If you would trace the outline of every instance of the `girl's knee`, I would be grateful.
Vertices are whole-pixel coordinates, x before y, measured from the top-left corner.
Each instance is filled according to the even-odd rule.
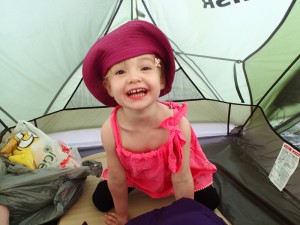
[[[110,210],[114,207],[113,200],[106,181],[101,181],[97,186],[94,193],[93,192],[92,200],[96,208],[102,212],[106,212]]]
[[[110,201],[107,199],[100,198],[102,197],[100,193],[100,195],[97,193],[95,191],[92,197],[92,200],[96,208],[102,212],[106,212],[110,210],[114,207],[113,202],[113,200]]]
[[[215,188],[212,185],[208,187],[201,190],[195,192],[194,199],[204,205],[208,208],[212,210],[215,210],[218,206],[220,202],[220,199],[218,194]]]
[[[111,194],[106,180],[100,182],[99,183],[96,188],[94,194],[93,192],[92,200],[96,208],[102,212],[106,212],[110,210],[114,207],[113,199]],[[133,188],[128,188],[128,192],[130,192],[135,189]]]

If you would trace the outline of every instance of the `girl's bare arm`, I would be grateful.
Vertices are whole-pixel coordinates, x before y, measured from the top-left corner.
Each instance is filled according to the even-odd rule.
[[[191,131],[191,127],[189,121],[184,117],[183,117],[180,122],[180,129],[182,130],[185,137],[186,142],[184,146],[183,147],[183,161],[182,166],[178,173],[173,173],[172,176],[172,181],[174,190],[175,198],[179,199],[183,197],[194,199],[194,185],[192,176],[190,168],[190,149]]]
[[[115,224],[124,224],[129,220],[128,211],[128,190],[125,173],[124,169],[117,155],[116,151],[115,140],[111,126],[110,121],[110,117],[103,125],[101,131],[101,136],[103,145],[106,152],[107,163],[108,173],[108,186],[112,195],[115,207],[116,214],[115,218],[119,221]],[[105,224],[110,224],[109,222]]]

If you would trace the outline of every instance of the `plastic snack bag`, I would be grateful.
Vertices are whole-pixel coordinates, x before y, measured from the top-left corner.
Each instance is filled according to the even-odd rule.
[[[14,129],[8,142],[0,152],[4,154],[7,154],[10,161],[22,164],[30,168],[36,168],[38,169],[51,167],[64,168],[76,168],[81,166],[81,158],[76,148],[73,149],[71,148],[61,141],[54,140],[30,123],[26,121],[19,121],[15,129]]]

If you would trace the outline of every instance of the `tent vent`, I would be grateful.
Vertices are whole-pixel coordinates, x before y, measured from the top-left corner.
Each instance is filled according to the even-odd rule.
[[[229,133],[229,135],[234,136],[242,136],[243,134],[243,126],[242,125],[240,126],[234,127]]]

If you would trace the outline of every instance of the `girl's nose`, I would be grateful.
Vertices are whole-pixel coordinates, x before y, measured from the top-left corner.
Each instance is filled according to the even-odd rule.
[[[135,83],[141,81],[141,78],[138,72],[136,71],[131,71],[129,74],[128,79],[128,83]]]

